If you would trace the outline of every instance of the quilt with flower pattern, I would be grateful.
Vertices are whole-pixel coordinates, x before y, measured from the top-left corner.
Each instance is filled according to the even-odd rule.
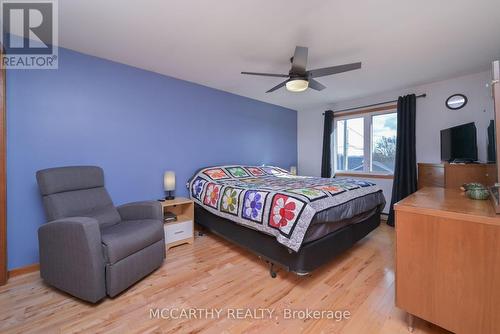
[[[188,183],[190,196],[194,201],[205,209],[214,214],[248,227],[276,237],[278,242],[294,251],[299,250],[307,230],[315,214],[329,208],[343,204],[353,199],[377,192],[381,192],[380,188],[373,183],[363,180],[294,176],[285,170],[278,167],[266,166],[251,166],[231,165],[205,168],[197,172]]]

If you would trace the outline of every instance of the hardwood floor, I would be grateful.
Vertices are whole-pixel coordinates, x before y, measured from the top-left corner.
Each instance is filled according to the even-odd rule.
[[[393,229],[383,224],[353,248],[307,277],[300,277],[280,270],[276,279],[270,278],[267,265],[253,255],[210,234],[196,238],[193,245],[182,245],[168,251],[165,265],[154,273],[114,299],[107,299],[97,305],[87,304],[42,284],[38,272],[12,278],[7,285],[0,287],[0,333],[71,333],[75,332],[98,333],[184,333],[192,332],[221,333],[408,333],[405,318],[405,313],[394,306]],[[223,309],[219,319],[177,320],[150,317],[150,309],[167,309],[176,310],[182,308],[214,308]],[[307,308],[314,310],[350,311],[351,317],[338,322],[333,319],[284,319],[285,309],[302,310]],[[228,312],[237,308],[251,309],[274,308],[275,312],[271,319],[228,319]],[[414,333],[447,333],[447,331],[417,319]]]

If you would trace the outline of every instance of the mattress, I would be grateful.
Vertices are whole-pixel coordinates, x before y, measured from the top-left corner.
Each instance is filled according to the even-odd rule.
[[[385,199],[380,188],[372,182],[350,179],[338,179],[295,176],[280,168],[271,166],[251,166],[230,165],[204,168],[198,171],[191,179],[188,184],[190,196],[195,202],[209,212],[244,226],[275,237],[279,243],[294,251],[298,251],[304,242],[314,240],[343,226],[354,223],[357,217],[370,212],[385,205]]]
[[[339,220],[334,219],[330,221],[322,221],[322,219],[318,219],[314,218],[307,231],[304,237],[303,244],[317,240],[327,235],[335,232],[349,225],[358,224],[363,222],[375,215],[379,214],[382,208],[381,206],[375,207],[371,210],[358,214],[352,217]]]

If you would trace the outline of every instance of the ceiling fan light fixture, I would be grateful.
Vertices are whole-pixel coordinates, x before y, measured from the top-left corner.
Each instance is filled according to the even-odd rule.
[[[309,88],[316,91],[321,91],[327,87],[316,80],[316,78],[327,76],[350,71],[360,69],[362,64],[360,62],[307,70],[308,47],[296,46],[293,57],[290,59],[291,63],[291,68],[287,74],[266,73],[256,72],[241,72],[241,74],[274,77],[286,78],[286,79],[265,92],[267,93],[271,93],[286,86],[286,90],[293,92],[303,92]]]
[[[291,80],[286,83],[286,88],[288,91],[295,92],[300,92],[305,91],[308,87],[309,84],[307,80],[300,78],[299,79],[295,79]]]

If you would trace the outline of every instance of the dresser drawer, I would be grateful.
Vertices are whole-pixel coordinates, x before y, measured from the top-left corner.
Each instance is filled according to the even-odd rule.
[[[187,239],[193,237],[193,221],[185,221],[185,222],[165,224],[164,227],[166,244],[171,243],[181,240]]]
[[[426,187],[445,187],[445,170],[443,165],[439,164],[428,164],[418,163],[418,189]]]

